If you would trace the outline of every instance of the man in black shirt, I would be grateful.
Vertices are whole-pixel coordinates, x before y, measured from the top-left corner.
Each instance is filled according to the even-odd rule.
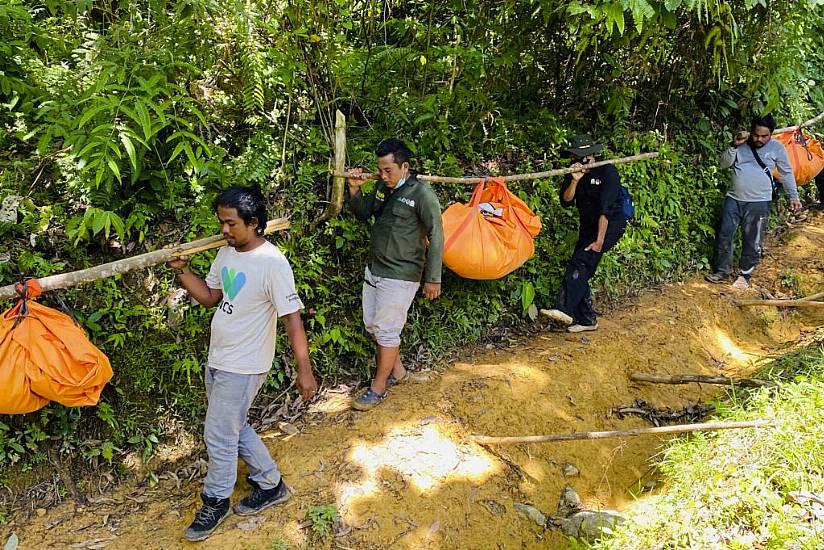
[[[564,152],[573,158],[572,167],[581,169],[566,176],[560,190],[561,205],[565,207],[577,206],[580,222],[578,240],[564,276],[554,309],[541,310],[542,314],[568,327],[567,331],[573,333],[596,330],[598,326],[596,314],[593,308],[589,283],[603,254],[616,244],[626,229],[626,220],[622,206],[623,200],[619,174],[613,165],[605,165],[589,170],[585,169],[585,165],[595,161],[595,156],[602,148],[602,144],[596,143],[588,136],[580,135],[572,138],[572,147]]]

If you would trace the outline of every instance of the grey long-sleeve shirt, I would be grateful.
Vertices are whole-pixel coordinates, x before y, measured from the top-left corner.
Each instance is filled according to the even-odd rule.
[[[749,145],[745,143],[737,147],[730,147],[722,153],[719,163],[720,167],[724,169],[732,167],[732,184],[726,195],[732,198],[744,202],[767,202],[772,200],[771,178],[760,166],[755,158]],[[771,174],[777,167],[779,175],[779,179],[790,199],[799,199],[798,191],[790,162],[784,147],[778,140],[772,139],[756,151]]]

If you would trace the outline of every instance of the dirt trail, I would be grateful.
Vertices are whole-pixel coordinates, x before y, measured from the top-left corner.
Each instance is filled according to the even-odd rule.
[[[730,301],[741,293],[695,279],[649,292],[621,310],[602,317],[602,329],[579,337],[551,331],[515,342],[504,349],[480,350],[442,372],[418,372],[412,381],[393,390],[391,398],[371,413],[349,411],[344,396],[332,394],[303,417],[299,435],[267,434],[266,440],[296,496],[284,506],[264,512],[258,519],[231,517],[200,549],[270,549],[279,540],[291,547],[366,548],[564,548],[563,536],[539,527],[512,507],[515,502],[531,504],[547,514],[553,514],[564,484],[572,485],[589,507],[622,508],[634,499],[640,485],[655,478],[649,462],[665,440],[652,437],[512,446],[488,449],[467,442],[466,434],[511,435],[649,427],[647,420],[610,415],[610,409],[641,399],[656,407],[680,408],[710,399],[719,389],[696,385],[674,386],[630,383],[628,373],[635,371],[668,374],[688,372],[742,375],[824,322],[824,309],[784,310],[761,308],[738,309]],[[197,504],[198,481],[176,485],[163,480],[155,489],[126,486],[83,508],[68,500],[41,516],[19,517],[0,531],[18,533],[22,548],[194,548],[180,537]],[[770,248],[746,296],[758,298],[762,289],[774,295],[824,291],[824,213],[808,213],[809,222],[797,224]],[[325,544],[310,541],[311,530],[303,526],[310,506],[337,503],[343,519],[343,532]],[[566,462],[575,466],[581,474],[564,479],[560,470]],[[244,483],[238,483],[235,500],[245,493]]]

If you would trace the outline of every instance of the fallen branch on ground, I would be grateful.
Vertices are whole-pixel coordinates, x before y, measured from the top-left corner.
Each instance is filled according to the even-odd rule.
[[[123,273],[164,263],[183,255],[189,255],[226,245],[227,241],[220,235],[214,235],[203,239],[123,259],[86,269],[39,278],[38,281],[43,292],[59,289],[65,289],[85,283],[114,276]],[[269,221],[264,232],[266,234],[288,229],[290,225],[288,220],[284,218]],[[0,301],[18,297],[14,284],[0,287]]]
[[[649,421],[655,426],[659,426],[663,424],[675,422],[689,422],[694,423],[702,420],[715,411],[714,405],[704,404],[689,405],[679,410],[674,411],[668,408],[664,409],[657,409],[651,406],[641,399],[636,399],[632,405],[615,407],[610,410],[610,414],[614,414],[623,419],[627,415],[637,415]]]
[[[487,445],[497,444],[501,445],[510,444],[549,442],[579,440],[589,440],[619,437],[630,437],[642,435],[682,433],[697,431],[750,428],[776,426],[781,421],[775,420],[765,420],[761,420],[734,422],[716,422],[633,429],[629,430],[593,432],[576,432],[561,434],[523,436],[505,436],[501,437],[478,435],[469,436],[470,440],[480,444]]]
[[[803,299],[801,300],[742,300],[733,302],[739,307],[768,306],[787,307],[814,307],[812,308],[824,307],[824,302]]]
[[[508,182],[539,179],[567,174],[577,171],[573,168],[562,168],[543,172],[520,174],[506,176],[502,176],[504,182]],[[419,174],[418,177],[429,183],[475,184],[476,184],[486,176],[453,177]],[[599,166],[620,164],[659,157],[660,153],[656,152],[649,152],[636,155],[614,159],[610,159],[587,164],[587,169],[597,168]],[[335,177],[358,177],[364,179],[378,179],[379,174],[363,174],[359,176],[346,172],[333,171],[329,173]]]
[[[667,384],[677,384],[700,383],[723,385],[735,385],[745,387],[759,387],[771,385],[766,381],[751,379],[733,379],[725,376],[717,375],[686,374],[668,375],[660,375],[635,372],[630,374],[630,379],[637,382],[643,382]]]

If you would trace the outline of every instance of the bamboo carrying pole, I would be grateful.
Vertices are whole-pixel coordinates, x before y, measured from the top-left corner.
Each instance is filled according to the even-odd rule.
[[[191,242],[123,259],[86,269],[46,277],[38,279],[42,291],[70,288],[81,284],[148,267],[167,262],[183,255],[188,255],[223,246],[228,242],[220,235],[215,235]],[[263,233],[267,234],[287,229],[291,226],[286,218],[279,218],[268,222]],[[0,287],[0,300],[5,300],[17,297],[14,284]]]
[[[630,379],[634,381],[641,382],[668,384],[677,384],[700,383],[723,385],[735,385],[745,387],[759,387],[771,385],[770,383],[762,380],[748,379],[733,379],[725,376],[693,374],[661,375],[635,372],[630,374]]]
[[[824,118],[824,111],[818,115],[810,119],[795,126],[786,127],[777,129],[772,134],[778,134],[796,130],[800,128],[808,127],[818,122]]]
[[[563,168],[542,172],[521,174],[506,176],[502,177],[505,182],[509,182],[538,179],[568,174],[577,171],[573,168]],[[451,177],[419,174],[418,177],[430,183],[463,184],[477,184],[484,176],[460,177]],[[631,156],[595,162],[586,165],[587,169],[595,168],[606,165],[613,164],[620,164],[659,157],[660,153],[656,152],[649,152]],[[344,178],[357,176],[353,174],[335,169],[331,172],[331,176]],[[358,177],[365,179],[377,179],[379,174],[364,174]]]
[[[619,437],[628,437],[652,434],[662,434],[683,433],[697,431],[749,428],[775,426],[779,424],[779,420],[757,420],[753,421],[729,422],[717,422],[634,429],[619,431],[589,432],[577,432],[561,434],[499,437],[476,435],[470,436],[471,441],[485,445],[497,444],[501,445],[510,444],[549,442],[579,440],[589,440]]]

